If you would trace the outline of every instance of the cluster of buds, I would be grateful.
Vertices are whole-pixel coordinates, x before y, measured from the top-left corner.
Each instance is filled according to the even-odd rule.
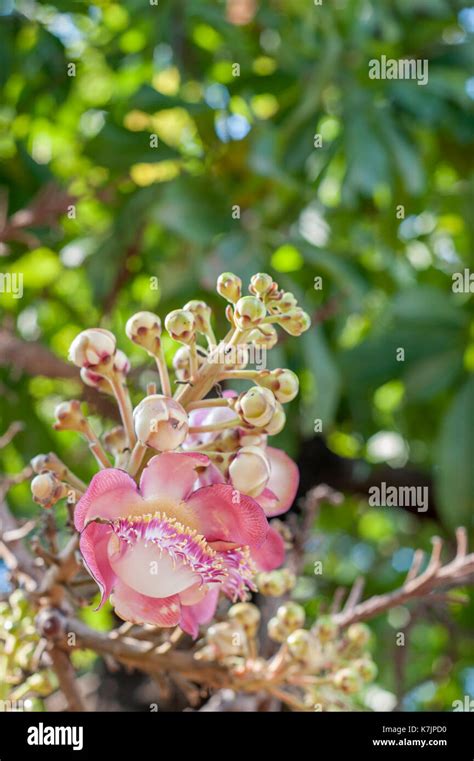
[[[310,629],[304,628],[306,616],[303,606],[292,600],[281,604],[266,625],[267,639],[279,645],[279,649],[268,659],[259,654],[258,630],[262,627],[260,610],[251,603],[239,603],[230,607],[225,620],[209,628],[195,655],[196,659],[216,662],[228,668],[235,688],[243,690],[260,679],[270,692],[277,689],[279,698],[286,697],[288,705],[307,711],[351,710],[359,704],[365,687],[377,677],[377,669],[367,649],[370,642],[370,631],[365,624],[354,624],[342,631],[330,616],[320,616]]]
[[[0,661],[0,702],[9,710],[37,711],[42,709],[40,698],[50,695],[57,687],[55,676],[43,661],[39,648],[40,638],[35,625],[35,612],[23,590],[15,589],[6,600],[0,602],[0,649],[2,653]]]
[[[253,349],[268,350],[279,340],[275,326],[279,325],[296,335],[309,327],[309,318],[297,305],[293,296],[280,290],[269,274],[259,273],[253,276],[249,285],[249,295],[243,295],[241,278],[231,273],[224,273],[217,280],[217,292],[228,301],[226,315],[232,330],[217,343],[212,325],[212,310],[203,300],[192,300],[167,315],[163,322],[158,315],[148,311],[137,312],[127,321],[125,331],[127,337],[156,361],[159,382],[149,384],[147,395],[134,408],[126,383],[131,363],[109,330],[98,328],[85,329],[72,342],[69,353],[70,360],[78,366],[84,383],[116,398],[123,424],[103,434],[102,439],[95,433],[78,400],[63,402],[56,409],[55,429],[76,431],[85,438],[100,468],[120,467],[136,477],[147,460],[146,451],[191,451],[196,447],[210,456],[214,463],[238,490],[250,496],[257,496],[265,490],[270,478],[270,466],[265,452],[268,437],[278,434],[284,427],[286,419],[283,405],[293,400],[298,392],[298,378],[290,369],[262,370],[247,369]],[[33,483],[34,499],[47,508],[66,495],[67,486],[83,492],[87,487],[64,466],[51,460],[44,463]],[[249,380],[252,387],[242,393],[211,399],[205,397],[219,384],[234,379]],[[172,393],[173,378],[165,360],[163,341],[163,330],[182,346],[176,349],[172,364],[176,388]],[[209,413],[204,421],[198,420],[193,411],[209,406]]]

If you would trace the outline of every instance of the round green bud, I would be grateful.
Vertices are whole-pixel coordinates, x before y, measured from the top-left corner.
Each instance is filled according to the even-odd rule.
[[[281,644],[286,641],[289,633],[288,629],[287,629],[277,617],[273,617],[268,621],[267,626],[267,630],[268,636],[271,640]]]
[[[277,611],[276,616],[283,626],[287,628],[291,632],[297,629],[302,629],[305,621],[305,610],[301,605],[295,602],[289,601],[280,606]]]
[[[232,605],[228,612],[229,619],[237,622],[249,636],[254,636],[257,632],[261,617],[261,614],[257,606],[251,603],[242,602]]]
[[[291,654],[296,660],[303,661],[308,659],[314,646],[314,641],[309,631],[301,628],[295,630],[288,636],[287,641],[288,648]]]
[[[369,642],[371,638],[371,633],[370,629],[366,624],[360,623],[354,623],[347,628],[346,635],[347,639],[351,644],[355,645],[360,648],[365,647]]]
[[[335,687],[346,694],[353,694],[359,691],[362,685],[360,678],[355,669],[349,668],[344,668],[336,672],[333,682]]]
[[[253,296],[244,296],[238,300],[235,306],[234,315],[234,321],[237,327],[241,330],[249,330],[260,325],[266,316],[266,309],[264,304],[257,298]]]
[[[271,276],[266,273],[258,273],[253,275],[250,282],[249,291],[252,295],[262,296],[269,292],[272,288],[273,284],[273,280]]]
[[[321,643],[326,643],[332,641],[338,637],[339,628],[331,616],[320,616],[314,625],[312,630]]]
[[[240,299],[242,291],[242,282],[240,278],[233,273],[227,272],[220,275],[217,281],[217,293],[231,303],[234,304]]]
[[[372,682],[376,678],[378,671],[377,667],[373,660],[369,657],[364,657],[353,661],[352,666],[359,675],[363,680],[365,682]]]

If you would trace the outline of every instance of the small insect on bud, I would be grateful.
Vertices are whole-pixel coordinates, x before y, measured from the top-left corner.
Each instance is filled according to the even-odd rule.
[[[275,413],[276,407],[276,400],[271,390],[257,386],[254,386],[238,397],[235,407],[235,410],[244,422],[254,427],[262,427],[269,423]]]
[[[282,570],[274,570],[276,571],[262,572],[257,575],[257,582],[258,590],[262,595],[276,597],[282,596],[287,590],[287,580]]]
[[[256,296],[263,296],[269,292],[272,288],[273,284],[273,280],[271,276],[266,273],[257,273],[252,276],[249,287],[249,292]]]
[[[355,669],[349,668],[343,668],[336,672],[333,681],[335,687],[346,694],[353,694],[357,692],[361,689],[361,680]]]
[[[365,624],[361,623],[355,623],[348,627],[346,632],[346,636],[348,641],[359,648],[365,647],[369,642],[371,638],[371,631],[369,627]]]
[[[214,624],[208,628],[206,635],[207,642],[215,647],[218,657],[235,656],[245,654],[247,650],[247,641],[245,633],[242,627],[238,623],[234,622],[222,622]]]
[[[339,629],[338,625],[336,624],[331,616],[320,616],[315,623],[312,630],[316,638],[323,644],[335,640],[338,635]]]
[[[278,401],[284,404],[290,402],[297,396],[299,388],[299,380],[297,375],[289,369],[284,369],[280,368],[275,370],[265,370],[260,373],[257,381],[260,386],[271,389]]]
[[[259,325],[264,319],[266,315],[266,307],[258,298],[251,296],[244,296],[238,300],[235,306],[234,315],[234,320],[237,327],[241,330],[249,330]]]
[[[311,320],[308,314],[301,309],[297,308],[298,309],[291,310],[282,316],[278,321],[286,332],[293,336],[299,336],[310,328],[311,324]]]
[[[188,433],[188,417],[183,407],[174,399],[161,395],[151,395],[143,399],[135,409],[133,414],[135,430],[138,440],[142,443],[158,451],[167,451],[174,450],[182,444]]]
[[[177,309],[169,313],[165,319],[165,326],[171,337],[175,340],[185,344],[189,344],[193,342],[195,338],[195,320],[193,314],[189,311],[182,309]]]
[[[116,426],[105,434],[103,437],[104,444],[107,451],[111,453],[114,457],[123,452],[127,445],[127,440],[124,428],[121,426]]]
[[[149,354],[154,355],[160,347],[160,340],[162,331],[161,320],[156,314],[147,311],[143,311],[135,314],[127,321],[125,331],[129,339],[146,350]]]
[[[240,299],[242,291],[242,282],[240,278],[233,273],[227,272],[220,275],[217,281],[217,291],[219,295],[226,299],[230,303],[235,304]]]
[[[276,616],[283,626],[290,632],[291,632],[297,629],[302,629],[305,621],[305,611],[303,607],[297,603],[290,601],[280,606],[277,611]]]
[[[376,665],[370,657],[365,657],[353,661],[352,666],[364,682],[371,682],[377,677],[378,670]]]
[[[56,430],[69,430],[81,432],[83,431],[87,424],[86,420],[81,411],[81,403],[77,400],[70,400],[72,401],[63,402],[56,406],[55,411],[55,415],[56,421],[52,427]]]
[[[286,415],[280,402],[276,402],[276,407],[271,419],[262,429],[269,435],[276,435],[282,431],[285,426],[286,420]]]
[[[228,612],[228,616],[232,621],[236,621],[243,629],[248,636],[253,637],[256,635],[261,618],[261,614],[257,606],[251,603],[242,602],[232,605]]]
[[[113,394],[112,388],[108,380],[103,376],[99,374],[88,368],[83,367],[80,371],[80,375],[82,380],[85,385],[95,388],[100,391],[104,393]]]
[[[188,311],[194,316],[195,330],[203,335],[207,334],[209,330],[212,311],[210,307],[203,301],[197,300],[191,300],[183,307],[184,311]]]
[[[299,661],[304,661],[308,659],[314,646],[314,641],[309,631],[300,628],[293,631],[287,638],[287,643],[289,651],[294,658]]]
[[[98,328],[83,330],[73,341],[69,350],[69,358],[77,367],[95,367],[107,363],[115,353],[116,349],[116,341],[115,337],[110,331]]]
[[[285,642],[290,632],[286,628],[282,623],[277,617],[273,617],[268,621],[267,628],[268,637],[273,641],[281,644]]]
[[[47,471],[36,476],[31,483],[31,488],[33,500],[45,508],[50,508],[60,499],[64,496],[65,486],[52,472]]]
[[[278,343],[278,334],[273,325],[263,323],[251,331],[247,339],[249,343],[266,348],[267,350],[271,350]]]
[[[235,489],[251,497],[257,497],[263,492],[269,480],[271,473],[270,465],[262,449],[254,446],[248,446],[240,449],[230,465],[229,470],[229,475],[231,482]]]

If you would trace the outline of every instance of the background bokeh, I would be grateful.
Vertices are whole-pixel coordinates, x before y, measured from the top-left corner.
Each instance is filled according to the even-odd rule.
[[[474,330],[472,293],[452,293],[452,274],[473,266],[474,198],[472,152],[474,141],[474,6],[454,0],[326,0],[318,7],[310,0],[177,0],[106,2],[0,0],[0,271],[24,274],[24,297],[0,293],[0,379],[2,431],[15,419],[27,426],[0,454],[0,464],[7,475],[21,470],[35,454],[54,449],[84,478],[93,472],[86,448],[72,435],[50,430],[55,403],[84,393],[66,360],[69,343],[82,328],[99,324],[117,332],[120,347],[131,356],[137,400],[147,380],[142,353],[124,338],[124,322],[138,308],[166,312],[200,296],[216,307],[216,328],[224,331],[223,303],[213,291],[217,274],[230,269],[246,280],[256,271],[269,271],[284,289],[293,291],[314,319],[314,328],[298,340],[285,340],[270,355],[271,366],[290,366],[301,378],[301,398],[291,404],[288,426],[278,440],[302,465],[302,491],[323,480],[347,496],[342,506],[324,506],[308,548],[307,572],[295,592],[313,617],[337,587],[366,574],[366,594],[386,591],[400,584],[417,545],[428,550],[433,533],[446,537],[449,548],[456,525],[472,526],[474,499]],[[396,610],[374,623],[380,672],[373,707],[397,705],[407,710],[451,709],[452,701],[474,692],[471,630],[474,612],[473,604]],[[367,507],[368,486],[381,482],[429,487],[429,512]],[[368,61],[380,57],[429,59],[429,82],[368,79]],[[18,516],[36,513],[26,483],[12,489],[7,498]],[[402,659],[396,654],[395,633],[405,629],[409,642]],[[110,625],[105,614],[84,613],[90,625]],[[98,428],[105,408],[87,397]],[[311,572],[317,559],[325,561],[322,578]]]

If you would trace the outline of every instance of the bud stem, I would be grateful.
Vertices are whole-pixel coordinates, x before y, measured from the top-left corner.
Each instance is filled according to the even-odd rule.
[[[160,346],[155,356],[158,371],[160,379],[162,394],[171,398],[172,394],[171,386],[168,369],[166,363],[162,344],[160,341]]]
[[[189,411],[196,409],[218,407],[229,407],[231,400],[226,398],[222,398],[218,397],[220,398],[215,398],[192,402],[191,402],[186,406],[186,410]]]
[[[257,370],[231,370],[229,371],[225,371],[221,373],[218,378],[219,382],[230,379],[257,380],[261,372]]]
[[[234,428],[242,425],[241,419],[237,416],[230,420],[217,423],[213,425],[193,426],[189,427],[189,433],[205,433],[217,431],[221,431],[230,428]]]
[[[113,372],[108,378],[116,398],[123,424],[127,436],[129,448],[133,447],[136,440],[133,422],[133,410],[128,390],[126,386],[122,382],[120,375]]]
[[[129,474],[134,477],[140,468],[143,460],[143,458],[147,449],[146,445],[139,441],[137,441],[132,452],[129,460],[127,469]]]

